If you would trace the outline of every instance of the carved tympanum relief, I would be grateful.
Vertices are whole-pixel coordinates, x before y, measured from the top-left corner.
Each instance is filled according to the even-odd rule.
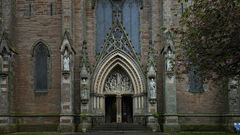
[[[110,93],[129,93],[133,92],[133,86],[128,74],[122,70],[115,70],[114,72],[113,70],[107,78],[104,86],[105,92]]]

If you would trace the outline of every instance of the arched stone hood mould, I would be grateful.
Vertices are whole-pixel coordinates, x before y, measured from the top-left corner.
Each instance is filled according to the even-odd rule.
[[[139,65],[132,57],[123,51],[119,49],[117,49],[104,56],[103,59],[100,60],[96,67],[93,75],[92,92],[98,94],[103,94],[103,92],[105,81],[110,72],[117,66],[119,66],[123,68],[128,74],[130,77],[133,84],[134,92],[134,94],[139,95],[137,94],[142,94],[146,92],[145,76],[144,76],[140,66]]]

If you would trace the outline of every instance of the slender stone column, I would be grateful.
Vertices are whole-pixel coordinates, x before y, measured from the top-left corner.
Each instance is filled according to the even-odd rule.
[[[161,130],[158,122],[158,118],[154,116],[154,115],[158,113],[157,110],[157,89],[158,91],[156,80],[157,76],[156,71],[156,65],[155,56],[154,45],[149,42],[150,43],[149,46],[148,64],[147,81],[148,86],[147,89],[147,101],[148,99],[147,106],[148,107],[147,110],[148,115],[147,120],[147,126],[152,129],[153,132]],[[139,98],[142,99],[142,97]]]
[[[1,17],[2,21],[1,19],[2,23],[2,26],[1,25],[0,27],[2,27],[2,30],[3,30],[9,34],[10,34],[11,37],[12,32],[12,28],[14,27],[11,27],[14,21],[13,18],[14,20],[13,15],[13,9],[14,5],[13,0],[2,0],[2,8],[1,6],[2,10],[1,8],[2,12],[2,19]]]
[[[178,122],[177,110],[176,95],[176,80],[175,76],[172,76],[170,79],[166,74],[165,79],[165,87],[164,91],[165,101],[165,116],[164,131],[176,131],[180,130],[179,127],[180,129]]]
[[[80,129],[84,132],[86,132],[91,126],[91,117],[89,117],[90,111],[90,101],[89,103],[90,97],[90,78],[88,58],[87,49],[87,43],[88,42],[84,41],[82,47],[82,59],[81,63],[82,63],[81,67],[80,78],[80,87],[81,91],[80,94],[81,100],[81,104],[80,109],[81,107],[80,119],[81,117],[79,127],[78,129]]]
[[[148,70],[147,76],[148,76],[147,80],[148,86],[148,113],[149,115],[147,121],[147,126],[151,128],[154,132],[159,130],[160,129],[158,121],[158,118],[154,117],[154,113],[155,115],[157,112],[157,95],[156,78],[156,73],[153,62],[152,65],[150,62],[150,66]],[[154,59],[152,55],[149,59],[151,62],[151,60],[153,61]]]
[[[63,42],[61,48],[60,53],[61,51],[61,113],[59,126],[58,130],[61,132],[73,132],[74,130],[74,118],[73,113],[74,115],[73,108],[73,104],[74,98],[73,100],[74,90],[74,83],[73,85],[74,79],[74,56],[75,52],[71,46],[67,35],[66,34],[68,33],[65,33]]]
[[[177,109],[177,105],[176,96],[177,98],[176,89],[176,77],[175,73],[174,64],[173,64],[175,56],[173,51],[174,49],[172,39],[168,36],[170,36],[168,32],[166,35],[167,43],[163,51],[165,58],[165,72],[164,87],[164,91],[165,109],[165,122],[163,128],[164,126],[164,131],[179,131],[180,129],[179,123],[178,122]]]
[[[74,56],[75,52],[70,44],[70,40],[71,41],[73,36],[72,31],[72,20],[73,0],[61,0],[62,4],[62,31],[63,39],[60,52],[61,52],[61,113],[59,126],[58,130],[61,132],[70,132],[74,131],[74,118],[73,113],[74,115],[73,108],[73,103],[74,99],[73,98],[74,92],[73,94],[74,87],[74,83],[73,85],[74,79]]]
[[[10,47],[9,49],[9,44],[7,43],[11,42],[8,40],[8,34],[4,32],[0,43],[0,133],[9,132],[10,132],[13,130],[14,130],[11,125],[12,123],[11,117],[10,114],[12,98],[12,88],[11,86],[13,85],[11,79],[12,81],[13,75],[12,67],[13,61],[13,56],[15,52],[14,53]]]
[[[0,133],[2,128],[3,129],[6,130],[2,132],[8,132],[10,123],[10,119],[9,112],[10,114],[9,106],[10,108],[9,97],[9,93],[10,93],[8,85],[9,83],[9,72],[8,74],[9,69],[8,66],[9,68],[8,60],[5,59],[7,58],[3,58],[1,62],[2,72],[0,74],[0,83],[1,87],[0,92]]]
[[[122,121],[122,99],[121,95],[117,95],[116,98],[116,104],[117,108],[116,106],[117,110],[117,120],[116,118],[117,122],[117,123],[121,123]]]
[[[232,127],[234,122],[239,122],[240,120],[240,118],[236,115],[239,115],[240,113],[240,93],[239,80],[236,78],[232,78],[234,79],[229,79],[228,88],[229,92],[228,94],[229,110],[229,115],[233,116],[231,117],[229,117],[228,123],[228,127],[231,131],[233,129]]]
[[[72,29],[73,31],[72,26],[72,18],[73,20],[72,16],[72,12],[73,0],[62,0],[62,33],[64,34],[65,31],[69,32],[69,33],[72,38]]]
[[[239,81],[236,79],[230,79],[229,82],[228,86],[229,90],[229,97],[228,95],[229,101],[229,113],[234,114],[239,114],[240,112],[240,101],[239,97],[240,98],[239,88],[238,84],[239,86]]]

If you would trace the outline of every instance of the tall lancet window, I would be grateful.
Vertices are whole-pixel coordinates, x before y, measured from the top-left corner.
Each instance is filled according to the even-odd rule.
[[[128,37],[131,41],[137,53],[140,53],[139,32],[139,26],[140,22],[139,15],[139,9],[140,11],[139,4],[140,6],[139,0],[98,0],[97,2],[96,17],[97,21],[96,26],[97,35],[96,36],[96,49],[98,53],[100,52],[104,42],[106,35],[109,31],[109,29],[112,25],[113,21],[114,21],[118,18],[120,22],[122,22],[123,27],[125,27]]]
[[[34,76],[35,90],[38,91],[46,91],[48,88],[48,60],[50,56],[48,50],[47,46],[40,42],[35,46],[33,52],[34,50],[34,73],[35,71]]]

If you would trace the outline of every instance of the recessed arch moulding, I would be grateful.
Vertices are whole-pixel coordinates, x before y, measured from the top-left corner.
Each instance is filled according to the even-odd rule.
[[[111,94],[118,96],[129,94],[133,97],[133,115],[143,115],[145,114],[146,98],[146,84],[145,77],[141,68],[135,59],[133,59],[130,55],[123,51],[119,49],[116,49],[108,54],[100,60],[95,69],[95,71],[93,75],[93,80],[91,89],[92,97],[91,95],[92,105],[92,110],[93,114],[104,115],[105,115],[105,96],[109,94],[104,89],[105,83],[108,77],[112,72],[114,70],[118,67],[119,67],[127,73],[132,83],[133,89],[132,93],[122,91],[116,92]]]

